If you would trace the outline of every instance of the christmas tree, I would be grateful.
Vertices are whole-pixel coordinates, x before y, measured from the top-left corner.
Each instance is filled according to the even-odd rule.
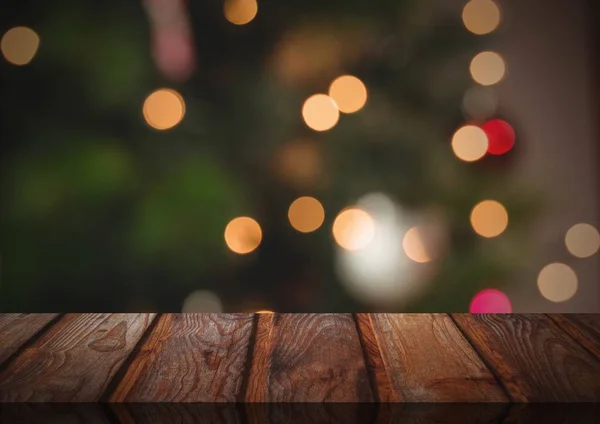
[[[521,148],[506,120],[499,111],[485,109],[498,67],[478,78],[476,57],[485,71],[499,56],[480,56],[490,36],[485,28],[469,28],[468,13],[495,13],[493,1],[474,0],[475,12],[444,13],[423,0],[378,0],[281,2],[267,0],[103,2],[16,0],[3,5],[1,32],[23,25],[35,31],[34,35],[12,34],[18,41],[17,55],[34,48],[31,61],[10,58],[10,36],[5,34],[1,70],[2,207],[2,276],[0,304],[3,311],[179,311],[191,292],[206,310],[245,311],[264,309],[293,312],[412,311],[467,311],[474,295],[486,288],[502,289],[527,258],[527,227],[534,214],[534,201],[527,189],[510,184],[507,170]]]

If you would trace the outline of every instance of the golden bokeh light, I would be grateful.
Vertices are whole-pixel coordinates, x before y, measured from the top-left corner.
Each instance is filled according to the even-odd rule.
[[[453,136],[451,144],[454,154],[460,159],[467,162],[475,161],[481,158],[486,154],[488,147],[488,138],[485,132],[479,127],[471,125],[466,125],[457,130]]]
[[[359,78],[349,75],[343,75],[334,80],[330,86],[329,91],[329,96],[335,101],[340,112],[346,113],[348,114],[356,112],[363,108],[367,100],[367,89]]]
[[[544,267],[539,273],[537,282],[539,290],[543,297],[553,302],[563,302],[573,297],[577,291],[578,287],[578,281],[577,276],[573,269],[567,265],[562,263],[553,263]]]
[[[256,17],[258,10],[258,5],[256,0],[225,0],[223,8],[224,15],[229,22],[238,25],[243,25],[248,23]]]
[[[159,89],[148,96],[145,101],[143,107],[143,114],[146,121],[151,127],[160,130],[167,130],[179,124],[185,115],[185,103],[183,97],[176,91],[169,89]]]
[[[243,254],[247,254],[255,250],[260,244],[262,240],[262,233],[260,225],[253,219],[248,217],[238,217],[229,222],[225,230],[224,236],[227,245],[234,253]]]
[[[214,293],[207,290],[195,290],[186,297],[182,306],[182,313],[196,313],[200,312],[209,313],[220,313],[223,309],[221,299]]]
[[[316,131],[327,131],[335,126],[339,119],[339,110],[334,100],[326,94],[317,94],[308,98],[305,102],[302,109],[302,115],[308,127]]]
[[[308,233],[317,230],[323,223],[325,215],[324,209],[321,203],[316,199],[312,197],[300,197],[293,202],[289,207],[288,216],[290,222],[293,228],[303,233]]]
[[[470,218],[472,226],[475,232],[481,236],[488,238],[495,237],[503,233],[508,225],[508,214],[504,206],[499,202],[492,200],[485,200],[476,205],[472,210]]]
[[[40,42],[40,39],[37,33],[32,29],[25,27],[14,27],[5,33],[0,42],[0,50],[5,58],[8,62],[18,66],[26,65],[31,62],[38,50]]]
[[[492,0],[472,0],[467,3],[463,9],[462,17],[465,27],[471,32],[477,35],[483,35],[491,33],[500,25],[501,15],[499,7]]]
[[[431,258],[428,252],[424,241],[422,232],[420,231],[418,227],[413,227],[408,230],[404,236],[402,243],[404,251],[408,258],[418,263],[425,263],[431,261]]]
[[[255,313],[259,314],[274,314],[274,312],[269,310],[260,310]]]
[[[345,209],[335,218],[332,229],[334,238],[337,244],[344,249],[352,251],[363,249],[369,245],[375,236],[375,223],[371,216],[365,211],[355,207]]]
[[[497,52],[485,51],[487,52],[482,52],[475,56],[471,62],[470,67],[470,72],[474,81],[484,86],[488,86],[493,85],[501,81],[504,77],[506,70],[506,66],[502,57]]]
[[[565,243],[568,250],[571,254],[579,258],[586,258],[591,256],[598,252],[600,248],[600,234],[597,228],[590,224],[584,223],[578,223],[569,229],[565,237]]]

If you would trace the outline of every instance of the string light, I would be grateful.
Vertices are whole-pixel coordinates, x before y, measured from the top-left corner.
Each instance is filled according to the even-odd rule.
[[[335,126],[339,119],[339,110],[334,100],[326,94],[317,94],[308,98],[303,105],[302,112],[303,117],[307,126],[316,131],[327,131]]]
[[[14,27],[5,33],[0,42],[0,50],[7,61],[13,65],[22,66],[31,62],[38,51],[40,39],[37,33],[33,30],[27,27]]]
[[[256,17],[258,10],[258,5],[256,0],[225,0],[223,8],[224,14],[228,21],[236,25],[243,25],[249,23]]]
[[[553,302],[563,302],[568,300],[574,296],[577,290],[578,286],[577,276],[573,269],[567,265],[562,263],[553,263],[544,267],[540,272],[538,276],[538,287],[540,292],[543,297]]]
[[[427,251],[422,235],[418,227],[411,227],[406,233],[403,239],[403,247],[404,251],[408,258],[416,262],[421,263],[425,263],[431,261],[431,257]]]
[[[485,132],[479,127],[471,125],[466,125],[457,130],[453,136],[451,144],[454,154],[460,159],[467,162],[473,162],[483,157],[488,149],[488,139]]]
[[[346,113],[348,114],[356,112],[363,108],[367,100],[367,89],[359,78],[349,75],[343,75],[334,80],[330,86],[329,91],[329,96],[335,101],[340,112]]]
[[[179,124],[185,115],[185,103],[183,98],[179,93],[174,90],[168,89],[159,89],[148,96],[145,101],[143,107],[143,115],[147,123],[152,127],[159,130],[167,130]]]
[[[477,35],[483,35],[491,33],[499,26],[501,19],[501,15],[499,7],[492,0],[472,0],[467,3],[463,9],[462,17],[465,27],[471,32]]]
[[[568,250],[572,255],[581,258],[586,258],[592,256],[600,250],[600,234],[597,228],[590,224],[584,223],[578,223],[570,228],[567,232],[565,238],[565,243]]]
[[[483,125],[482,128],[486,135],[488,140],[488,147],[487,152],[494,155],[501,155],[506,153],[512,149],[515,143],[515,133],[513,128],[507,121],[496,119],[488,122]]]
[[[474,81],[484,86],[488,86],[493,85],[501,81],[504,77],[506,70],[506,66],[502,57],[497,52],[486,51],[475,56],[471,62],[470,67],[471,75]]]
[[[234,253],[241,254],[247,254],[255,250],[260,244],[262,240],[262,232],[259,224],[254,219],[247,217],[238,217],[229,222],[225,230],[224,236],[227,245]]]
[[[512,306],[510,300],[507,295],[500,291],[495,289],[486,289],[475,295],[470,304],[469,311],[474,314],[485,313],[512,313]]]
[[[375,233],[375,225],[374,221],[366,211],[358,208],[348,208],[339,213],[333,224],[333,236],[338,245],[344,249],[349,250],[359,250],[365,248],[373,240]]]
[[[312,197],[300,197],[293,202],[289,207],[288,216],[290,222],[293,228],[303,233],[308,233],[317,230],[322,224],[324,220],[324,209],[321,203],[316,199]]]
[[[488,238],[496,237],[504,232],[508,225],[508,213],[502,204],[493,200],[484,200],[476,205],[472,210],[470,218],[472,226],[475,232],[481,236]]]

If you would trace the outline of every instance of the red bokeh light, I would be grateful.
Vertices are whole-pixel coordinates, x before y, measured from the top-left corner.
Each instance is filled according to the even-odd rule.
[[[495,155],[501,155],[506,153],[511,150],[515,142],[515,132],[511,125],[507,122],[499,119],[495,119],[487,122],[481,127],[488,137],[488,153]]]

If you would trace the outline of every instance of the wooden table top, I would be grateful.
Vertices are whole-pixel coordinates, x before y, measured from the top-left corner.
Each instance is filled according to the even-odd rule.
[[[356,403],[375,404],[446,403],[445,409],[451,407],[451,402],[480,404],[500,415],[505,409],[493,405],[544,402],[600,402],[600,315],[520,314],[496,315],[442,314],[112,314],[0,314],[0,401],[4,403],[25,402],[105,402],[114,404],[160,403],[162,408],[185,408],[184,413],[193,415],[188,402],[257,403],[275,403],[288,406],[279,410],[282,416],[295,417],[293,403],[336,402],[339,413],[355,420],[367,409],[356,407]],[[144,408],[138,407],[132,415],[145,415]]]

